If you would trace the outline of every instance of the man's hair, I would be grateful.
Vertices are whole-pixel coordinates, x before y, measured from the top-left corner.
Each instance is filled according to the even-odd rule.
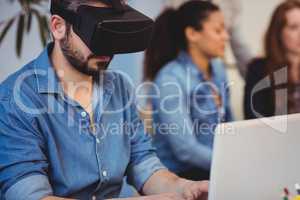
[[[98,2],[103,0],[51,0],[51,2],[52,2],[59,5],[68,10],[72,11],[77,12],[78,8],[82,5],[86,5],[90,3],[93,3]],[[71,26],[72,26],[70,23],[66,21],[66,32],[67,38],[69,35],[71,30]]]
[[[101,2],[109,5],[111,4],[110,0],[51,0],[51,2],[52,2],[59,5],[64,8],[71,11],[76,12],[77,12],[78,8],[82,5],[88,5],[92,3],[96,3],[100,1]],[[71,29],[72,25],[68,22],[66,20],[66,33],[67,37],[69,36]]]

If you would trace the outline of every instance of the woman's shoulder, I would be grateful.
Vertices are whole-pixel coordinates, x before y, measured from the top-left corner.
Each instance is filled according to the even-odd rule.
[[[164,80],[168,77],[175,79],[180,78],[180,74],[181,76],[184,72],[184,71],[180,63],[179,63],[176,59],[169,62],[162,67],[157,74],[155,80]]]
[[[267,74],[267,59],[263,57],[258,57],[251,60],[247,67],[247,79],[252,78],[250,79],[257,78],[259,79]]]
[[[214,58],[216,59],[212,59],[210,63],[212,68],[215,70],[213,71],[219,75],[217,76],[225,76],[226,74],[226,65],[224,61],[220,58]]]
[[[263,57],[259,57],[252,59],[248,65],[248,71],[253,72],[264,72],[266,71],[267,63],[267,59]]]
[[[247,69],[246,82],[250,83],[259,81],[260,80],[264,77],[266,76],[267,72],[267,59],[265,58],[257,57],[259,58],[254,58],[248,65]]]

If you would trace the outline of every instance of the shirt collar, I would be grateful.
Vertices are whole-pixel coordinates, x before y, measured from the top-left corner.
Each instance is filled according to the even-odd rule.
[[[55,43],[51,43],[47,45],[47,46],[34,62],[34,71],[36,79],[37,85],[37,89],[39,93],[52,94],[58,94],[63,95],[63,89],[61,85],[59,80],[50,60],[49,56],[53,50],[54,44]],[[111,94],[114,89],[114,85],[113,82],[116,77],[113,72],[107,71],[108,72],[104,72],[104,74],[103,89],[105,93],[109,93]]]
[[[34,62],[34,71],[36,79],[37,85],[37,89],[39,93],[54,94],[63,94],[63,90],[60,84],[59,85],[59,80],[53,67],[52,66],[49,56],[53,49],[55,43],[51,43],[47,45],[47,46]]]

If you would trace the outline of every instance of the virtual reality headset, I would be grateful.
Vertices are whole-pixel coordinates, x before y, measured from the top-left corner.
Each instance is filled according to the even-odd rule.
[[[129,6],[124,4],[121,0],[102,0],[100,1],[112,6],[110,7],[95,7],[84,5],[79,6],[76,12],[66,9],[54,1],[51,2],[51,14],[59,15],[72,25],[74,31],[95,55],[110,55],[128,53],[133,53],[145,50],[149,43],[152,33],[154,23],[152,19]]]

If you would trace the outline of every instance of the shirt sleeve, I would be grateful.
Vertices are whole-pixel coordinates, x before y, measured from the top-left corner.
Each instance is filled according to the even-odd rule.
[[[125,91],[127,91],[128,101],[130,101],[130,105],[126,111],[126,115],[130,119],[127,119],[130,124],[130,143],[131,149],[130,162],[127,169],[127,177],[128,183],[132,185],[139,191],[141,191],[144,185],[147,181],[153,174],[159,170],[166,169],[166,167],[161,163],[156,154],[156,150],[152,144],[152,139],[150,135],[145,130],[144,125],[139,115],[136,105],[135,96],[133,92],[133,87],[130,87],[129,83],[128,83],[123,80],[125,87]]]
[[[160,99],[154,99],[153,101],[155,105],[155,114],[159,116],[159,122],[161,127],[165,126],[169,128],[161,128],[162,133],[164,137],[164,140],[166,140],[170,146],[171,150],[179,161],[204,169],[209,170],[211,163],[212,150],[208,147],[198,142],[196,137],[193,131],[193,124],[191,120],[190,116],[188,112],[189,109],[187,105],[187,94],[183,94],[179,91],[184,91],[178,88],[178,84],[169,84],[172,83],[177,83],[179,82],[174,75],[170,74],[168,75],[164,75],[163,79],[157,79],[157,86],[159,87],[160,95]],[[168,86],[164,85],[164,83],[168,83]],[[162,102],[164,106],[161,106]]]
[[[52,194],[52,192],[51,187],[46,176],[42,175],[31,175],[27,177],[22,179],[10,187],[7,191],[5,195],[5,200],[29,200],[27,199],[34,200],[39,200],[45,197],[53,195]]]
[[[18,109],[17,105],[9,100],[1,100],[0,103],[0,182],[2,193],[5,200],[21,200],[26,199],[37,200],[52,194],[52,190],[47,178],[48,165],[45,153],[45,146],[42,136],[36,131],[33,120],[29,119],[28,115],[19,110]]]

